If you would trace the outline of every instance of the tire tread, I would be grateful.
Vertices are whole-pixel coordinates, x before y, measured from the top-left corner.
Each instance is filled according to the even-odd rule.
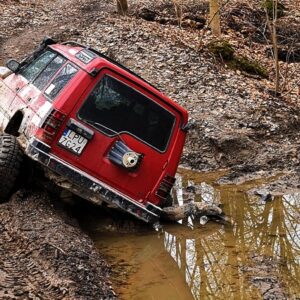
[[[8,199],[12,192],[21,169],[21,167],[23,160],[23,153],[16,138],[16,137],[8,134],[0,135],[0,184],[1,182],[0,191],[0,203],[4,202]]]

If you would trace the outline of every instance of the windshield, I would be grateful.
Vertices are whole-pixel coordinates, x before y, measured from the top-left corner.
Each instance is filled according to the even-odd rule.
[[[167,147],[175,120],[174,115],[153,101],[134,89],[115,79],[109,76],[104,76],[100,82],[96,86],[86,100],[78,113],[79,118],[92,125],[101,131],[108,135],[118,134],[124,132],[131,134],[160,151],[165,151]]]

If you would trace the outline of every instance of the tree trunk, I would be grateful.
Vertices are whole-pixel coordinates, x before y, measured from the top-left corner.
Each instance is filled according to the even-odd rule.
[[[266,12],[267,22],[271,36],[272,45],[273,49],[274,61],[275,76],[274,85],[275,93],[277,96],[279,91],[280,85],[280,69],[278,57],[278,50],[277,31],[277,27],[276,29],[277,24],[278,4],[278,0],[273,0],[273,12],[272,21],[270,20],[267,9],[265,10]]]
[[[126,15],[128,11],[128,5],[127,0],[117,0],[117,5],[118,13],[122,15]]]
[[[209,24],[211,29],[214,36],[218,37],[221,35],[220,18],[220,11],[219,0],[210,0],[210,17]]]
[[[276,29],[277,23],[278,5],[278,0],[274,0],[273,3],[274,8],[273,21],[273,33],[272,31],[273,41],[274,55],[275,71],[276,75],[275,76],[275,94],[277,95],[279,91],[279,68],[278,51],[277,32],[277,27]]]

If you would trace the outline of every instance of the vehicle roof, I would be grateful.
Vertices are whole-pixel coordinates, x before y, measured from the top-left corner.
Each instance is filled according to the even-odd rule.
[[[97,69],[105,63],[108,67],[116,71],[122,75],[132,80],[153,94],[163,100],[168,104],[174,108],[182,115],[183,119],[183,125],[187,124],[188,118],[188,114],[186,110],[178,104],[166,96],[162,93],[156,88],[138,75],[124,66],[101,53],[91,48],[78,44],[74,42],[67,42],[63,44],[54,44],[48,47],[60,53],[68,59],[74,63],[82,69],[91,74],[95,69]],[[84,49],[93,53],[96,56],[89,63],[85,63],[75,56]]]

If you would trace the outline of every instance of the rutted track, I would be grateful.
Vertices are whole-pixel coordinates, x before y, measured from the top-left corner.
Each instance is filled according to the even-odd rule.
[[[95,249],[93,244],[89,237],[80,230],[76,222],[64,214],[61,209],[55,207],[47,195],[41,192],[26,192],[19,191],[14,195],[9,203],[2,204],[0,208],[0,229],[1,233],[0,246],[0,299],[115,299],[108,277],[110,269]]]

